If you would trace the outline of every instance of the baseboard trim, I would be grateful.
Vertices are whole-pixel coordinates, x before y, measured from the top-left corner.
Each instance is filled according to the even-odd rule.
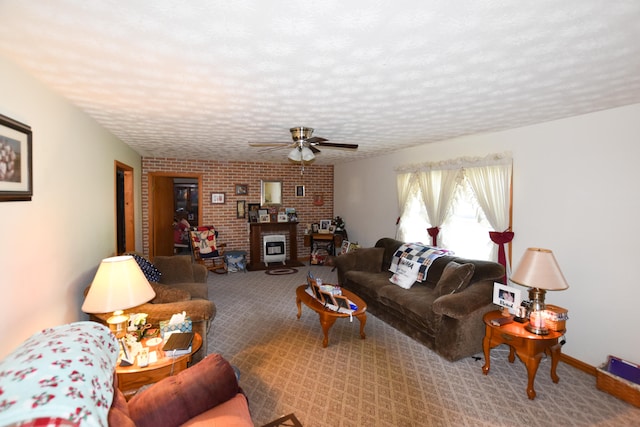
[[[561,353],[560,357],[560,361],[561,361],[573,367],[582,371],[595,377],[596,375],[596,368],[586,363],[572,357],[568,355]]]

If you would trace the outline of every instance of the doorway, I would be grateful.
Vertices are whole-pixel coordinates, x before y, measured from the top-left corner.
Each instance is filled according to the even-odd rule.
[[[202,191],[202,174],[185,174],[161,172],[149,173],[149,256],[152,258],[156,256],[170,256],[175,254],[174,239],[174,223],[176,219],[176,210],[183,209],[187,214],[187,218],[191,217],[190,226],[198,225],[202,214],[202,207],[200,203]]]
[[[134,183],[133,168],[117,161],[115,163],[115,187],[116,201],[115,205],[116,213],[116,253],[119,255],[123,253],[135,250],[135,225],[134,202]]]

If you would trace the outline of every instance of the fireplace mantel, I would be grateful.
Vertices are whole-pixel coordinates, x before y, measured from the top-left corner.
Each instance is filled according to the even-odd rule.
[[[270,222],[268,223],[250,223],[250,262],[248,266],[248,270],[264,270],[266,266],[261,262],[262,246],[262,235],[266,233],[277,232],[288,233],[289,237],[288,252],[288,256],[285,264],[290,267],[299,266],[304,265],[297,260],[297,230],[298,222]]]

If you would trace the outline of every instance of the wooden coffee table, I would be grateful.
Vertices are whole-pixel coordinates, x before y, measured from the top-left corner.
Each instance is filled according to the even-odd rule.
[[[128,400],[143,386],[157,382],[166,377],[174,375],[187,368],[187,365],[194,353],[199,350],[202,344],[202,338],[199,333],[194,333],[194,337],[192,343],[192,349],[191,353],[174,357],[168,357],[160,356],[162,352],[161,348],[157,350],[158,361],[141,368],[137,365],[137,358],[133,365],[124,367],[120,366],[116,366],[116,373],[118,381],[118,387]],[[145,347],[146,339],[141,342]]]
[[[296,290],[296,302],[298,310],[297,317],[299,320],[301,316],[301,303],[303,303],[312,310],[318,313],[321,326],[324,334],[323,347],[328,347],[328,332],[338,318],[349,318],[349,314],[337,312],[324,307],[325,306],[306,292],[306,285],[301,285]],[[342,295],[346,297],[355,304],[359,308],[350,315],[356,317],[360,323],[360,335],[362,339],[366,338],[364,330],[366,323],[366,313],[367,305],[361,298],[348,290],[342,289]]]

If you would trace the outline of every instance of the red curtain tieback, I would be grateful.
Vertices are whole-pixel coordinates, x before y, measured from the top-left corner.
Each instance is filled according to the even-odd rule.
[[[492,241],[498,245],[498,262],[505,267],[505,274],[503,278],[503,284],[507,284],[506,267],[506,257],[504,245],[512,241],[514,236],[514,232],[506,231],[502,232],[490,231],[489,234]]]
[[[437,236],[439,233],[439,227],[435,226],[437,227],[432,227],[427,229],[429,235],[432,239],[432,246],[437,247]]]

